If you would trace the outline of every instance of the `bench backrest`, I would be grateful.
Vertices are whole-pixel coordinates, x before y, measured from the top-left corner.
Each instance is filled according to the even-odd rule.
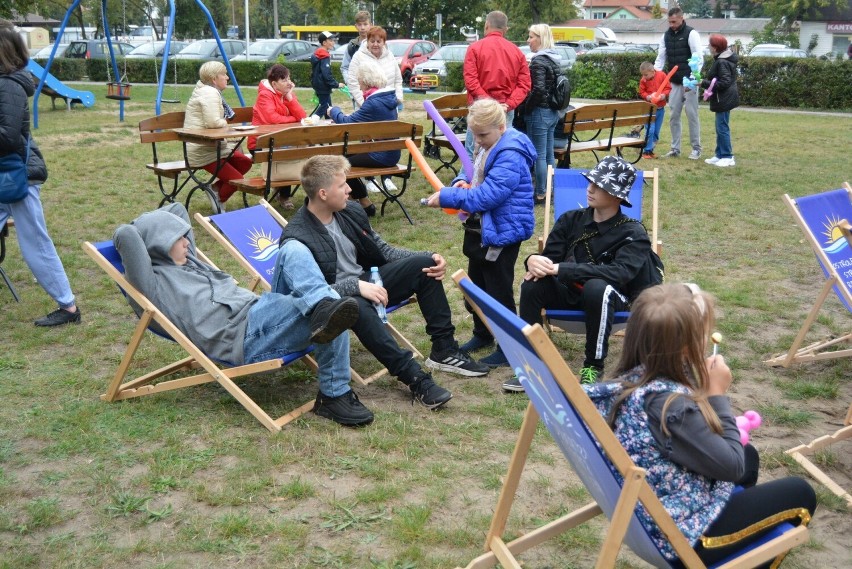
[[[150,143],[155,144],[159,142],[174,141],[179,140],[173,129],[183,128],[185,117],[185,111],[176,111],[156,116],[140,121],[138,128],[140,136],[140,143]],[[235,116],[231,123],[236,123],[251,122],[253,114],[253,107],[234,107]]]
[[[460,120],[466,118],[468,114],[468,103],[467,94],[463,93],[459,94],[452,94],[441,96],[430,101],[443,119],[451,126],[455,133],[464,132],[464,121]]]
[[[335,155],[348,156],[373,152],[405,149],[405,139],[412,139],[419,147],[422,137],[423,125],[399,121],[384,121],[378,122],[339,124],[323,126],[301,127],[293,127],[258,137],[254,159],[255,163],[265,163],[270,161],[299,160],[318,155]]]
[[[649,125],[654,119],[657,107],[644,101],[597,104],[586,105],[570,110],[566,114],[564,132],[569,135],[581,131],[614,130],[612,129],[639,125]]]

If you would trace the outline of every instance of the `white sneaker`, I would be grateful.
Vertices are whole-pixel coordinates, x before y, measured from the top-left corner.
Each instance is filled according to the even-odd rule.
[[[217,194],[215,189],[209,191],[205,191],[210,203],[214,215],[225,212],[226,210],[225,204],[221,202]]]
[[[368,192],[375,193],[380,193],[381,191],[376,182],[372,179],[367,178],[364,182],[366,188]]]
[[[688,157],[689,159],[694,160],[698,160],[700,157],[700,151],[696,150],[692,150]]]
[[[717,163],[717,162],[721,159],[713,155],[713,157],[706,159],[703,161],[707,164],[711,164],[712,165]]]
[[[735,161],[734,157],[730,157],[732,158],[723,158],[718,160],[715,164],[715,166],[720,167],[731,167],[735,166]]]
[[[398,190],[397,186],[393,183],[392,179],[388,178],[387,178],[385,179],[384,180],[384,185],[385,189],[389,192],[397,192]]]
[[[672,149],[661,157],[665,159],[670,158],[676,158],[680,156],[680,151]]]

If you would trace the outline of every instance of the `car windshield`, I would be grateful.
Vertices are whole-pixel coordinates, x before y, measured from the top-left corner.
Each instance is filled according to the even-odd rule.
[[[270,55],[277,49],[281,42],[272,42],[259,42],[251,44],[250,51],[250,55],[261,55],[266,56]]]
[[[210,44],[206,42],[195,42],[183,49],[180,53],[185,54],[202,54],[208,52],[210,49]]]
[[[153,56],[155,52],[159,52],[162,48],[165,42],[154,42],[150,43],[143,44],[133,49],[130,54],[134,55],[143,56]]]
[[[467,48],[466,44],[459,46],[445,46],[438,50],[438,51],[432,59],[436,59],[450,61],[464,61],[465,55]]]
[[[405,53],[408,48],[411,44],[411,42],[402,42],[395,41],[391,42],[387,42],[387,47],[394,57],[402,57]]]

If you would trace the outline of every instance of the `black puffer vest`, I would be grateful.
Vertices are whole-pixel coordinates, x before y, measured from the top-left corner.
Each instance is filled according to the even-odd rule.
[[[692,54],[688,41],[689,35],[693,29],[685,23],[676,31],[667,30],[664,35],[664,44],[666,49],[667,69],[670,70],[674,65],[678,65],[678,69],[671,79],[672,84],[682,85],[684,77],[689,76],[691,71],[688,64],[688,61]]]
[[[329,286],[336,282],[337,266],[337,253],[333,239],[325,227],[308,209],[306,198],[305,205],[298,210],[284,229],[279,244],[283,245],[286,240],[294,239],[302,243],[310,250]],[[356,247],[356,262],[366,271],[372,266],[382,266],[387,262],[372,237],[372,232],[367,215],[359,203],[350,200],[345,209],[333,214],[344,234]]]

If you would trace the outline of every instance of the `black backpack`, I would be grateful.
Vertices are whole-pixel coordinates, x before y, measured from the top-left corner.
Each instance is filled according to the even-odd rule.
[[[561,72],[557,74],[555,87],[551,92],[548,101],[548,105],[550,109],[560,111],[567,109],[570,105],[571,88],[568,79]]]

